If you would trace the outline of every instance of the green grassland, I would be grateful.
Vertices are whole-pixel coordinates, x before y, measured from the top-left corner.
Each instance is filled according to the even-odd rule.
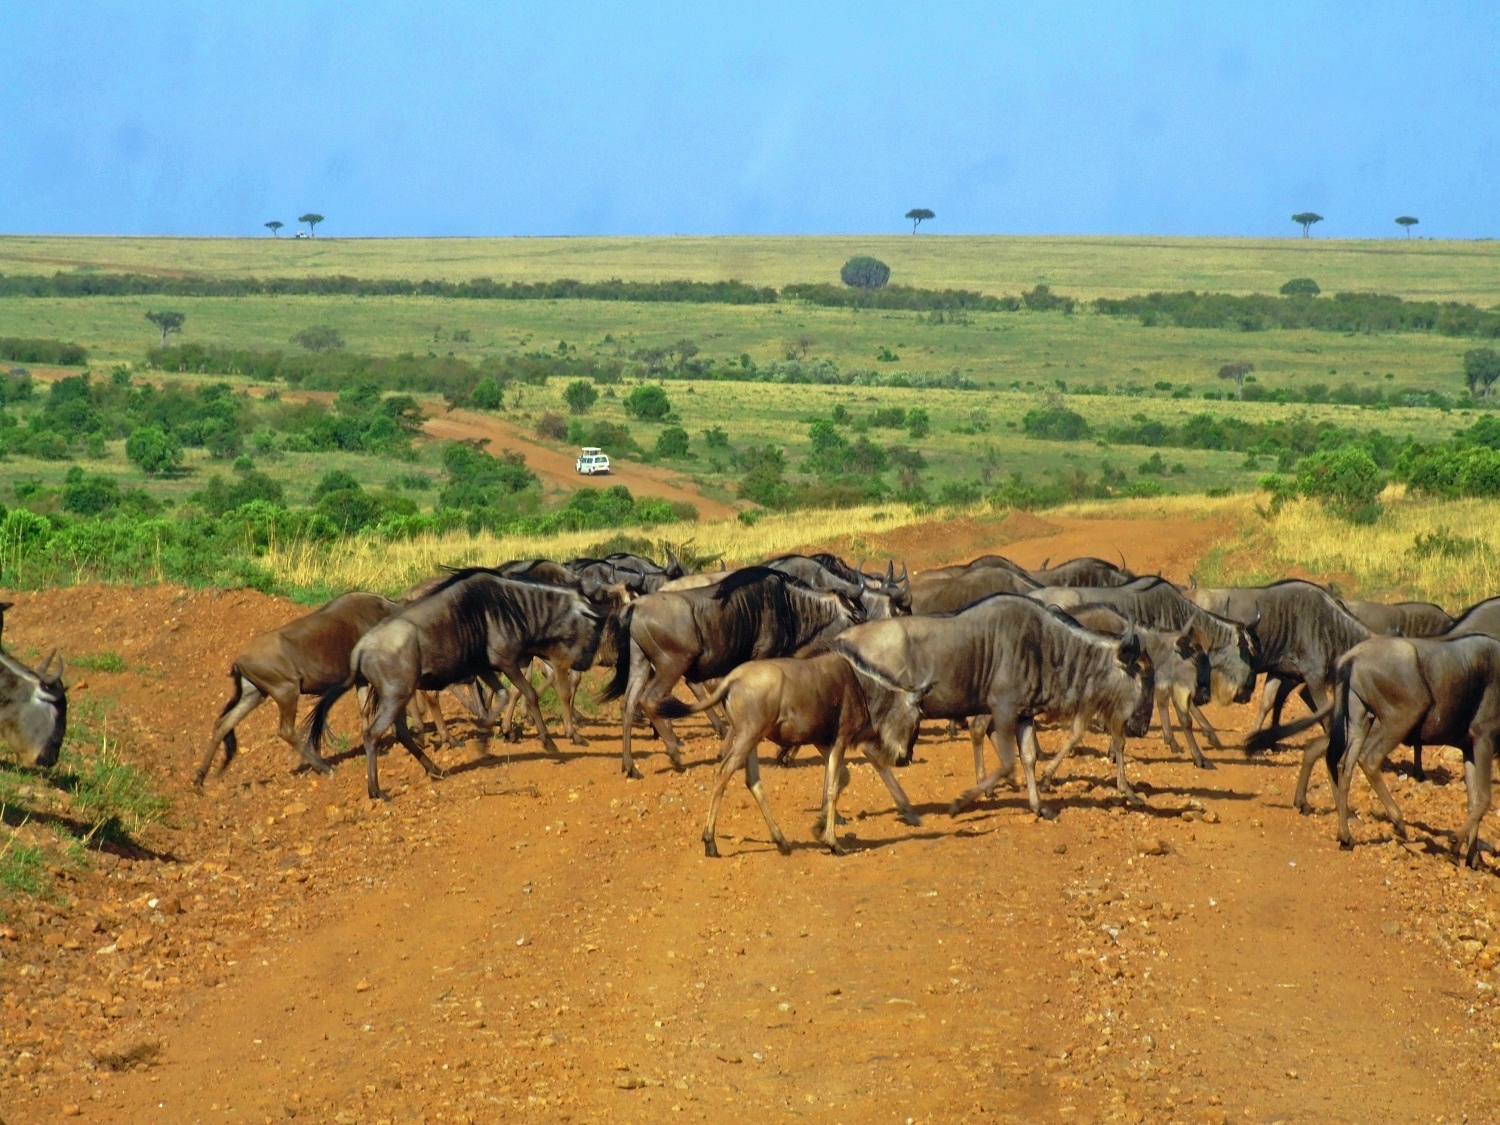
[[[1226,362],[1251,362],[1260,388],[1301,393],[1309,386],[1462,391],[1462,355],[1475,341],[1424,333],[1354,334],[1297,330],[1242,331],[1144,326],[1134,318],[1032,311],[948,314],[818,307],[790,301],[756,306],[568,300],[490,301],[408,297],[237,297],[233,298],[8,298],[0,301],[0,336],[56,337],[87,345],[96,371],[118,362],[139,365],[156,335],[144,312],[167,306],[187,314],[182,342],[295,351],[291,336],[316,324],[335,327],[353,353],[454,355],[469,359],[543,353],[622,360],[628,383],[643,377],[631,358],[640,350],[693,340],[705,359],[773,364],[792,350],[851,369],[942,374],[956,368],[979,387],[969,391],[670,380],[665,385],[691,441],[691,458],[676,463],[714,496],[732,496],[738,474],[727,451],[707,447],[703,432],[717,425],[737,448],[772,443],[784,449],[794,472],[809,449],[808,425],[842,405],[856,421],[880,406],[923,407],[932,416],[932,433],[914,440],[902,430],[870,430],[872,441],[918,447],[928,462],[924,482],[935,495],[945,482],[980,481],[1020,472],[1032,478],[1107,466],[1133,480],[1152,449],[1036,440],[1021,435],[1020,418],[1058,394],[1096,427],[1140,415],[1173,423],[1205,410],[1258,422],[1304,416],[1351,428],[1437,441],[1471,420],[1466,411],[1236,402],[1217,372]],[[75,268],[275,275],[342,273],[366,277],[717,279],[732,277],[767,284],[829,279],[850,252],[869,249],[891,263],[896,280],[1012,293],[1042,281],[1077,297],[1184,288],[1273,293],[1289,276],[1314,276],[1327,292],[1348,288],[1491,303],[1500,298],[1500,253],[1491,242],[964,238],[923,236],[870,238],[280,240],[0,238],[0,271],[33,272]],[[1164,448],[1168,471],[1159,482],[1173,492],[1250,488],[1269,465],[1238,453]],[[329,468],[346,469],[371,486],[387,486],[410,467],[363,454],[286,454],[256,466],[284,483],[296,503]],[[185,476],[146,481],[113,441],[100,462],[85,465],[175,502],[201,486],[205,473],[228,469],[190,450]],[[565,414],[562,378],[508,398],[503,416],[529,431],[547,410]],[[10,501],[8,484],[33,476],[55,485],[67,466],[16,457],[0,465],[0,498]],[[649,451],[659,427],[626,419],[617,397],[602,397],[589,417],[624,423]],[[436,449],[418,449],[418,470],[439,476]],[[410,493],[425,508],[436,493]]]
[[[536,280],[571,278],[582,280],[736,279],[761,286],[836,280],[840,264],[854,254],[874,254],[891,265],[893,283],[927,287],[961,287],[989,293],[1017,293],[1040,282],[1084,298],[1184,289],[1245,293],[1272,293],[1291,276],[1315,276],[1325,291],[1372,290],[1412,298],[1471,301],[1486,306],[1500,302],[1500,244],[1488,241],[1270,239],[948,236],[924,233],[914,236],[372,239],[99,238],[10,236],[0,238],[0,273],[29,274],[76,270],[257,276],[349,275],[374,278]]]

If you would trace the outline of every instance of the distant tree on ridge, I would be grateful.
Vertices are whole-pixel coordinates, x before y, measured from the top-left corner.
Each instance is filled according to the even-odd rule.
[[[915,234],[919,225],[922,221],[930,220],[935,218],[935,214],[932,210],[925,208],[915,208],[908,211],[904,217],[913,221],[913,226],[912,233]]]
[[[1301,225],[1303,229],[1303,238],[1310,238],[1310,229],[1313,224],[1323,221],[1323,217],[1314,212],[1308,211],[1291,215],[1292,221]]]

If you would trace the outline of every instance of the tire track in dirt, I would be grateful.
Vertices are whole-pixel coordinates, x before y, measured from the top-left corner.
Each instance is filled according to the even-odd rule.
[[[574,463],[576,454],[561,452],[536,440],[517,427],[503,420],[464,410],[452,410],[432,417],[424,423],[423,432],[432,437],[453,440],[489,440],[491,450],[512,449],[525,455],[528,467],[551,487],[570,492],[580,487],[602,488],[614,484],[624,484],[635,496],[646,496],[694,504],[703,520],[732,518],[737,510],[733,506],[704,496],[669,470],[613,459],[611,475],[603,479],[578,475]]]
[[[822,780],[813,763],[765,774],[769,797],[797,850],[779,857],[753,804],[736,784],[720,819],[722,860],[706,860],[698,840],[717,743],[705,724],[686,724],[688,771],[676,775],[650,744],[639,783],[619,777],[617,718],[589,727],[595,744],[551,760],[531,742],[487,758],[475,744],[438,753],[452,776],[434,785],[399,750],[383,763],[392,801],[367,802],[359,759],[349,756],[326,781],[295,775],[266,708],[242,727],[242,759],[197,797],[184,781],[226,687],[222,668],[249,632],[302,611],[256,593],[89,587],[21,595],[7,622],[10,645],[120,652],[130,671],[91,674],[79,701],[117,699],[111,728],[178,802],[177,825],[155,842],[182,862],[121,861],[67,884],[77,903],[16,922],[17,941],[0,943],[0,1032],[13,1065],[0,1073],[7,1122],[51,1121],[67,1103],[94,1121],[398,1120],[690,1120],[927,1121],[1369,1122],[1497,1117],[1491,1070],[1497,1020],[1456,937],[1500,923],[1495,876],[1457,871],[1424,832],[1410,848],[1385,844],[1382,823],[1356,821],[1361,847],[1341,854],[1326,816],[1298,817],[1287,807],[1296,754],[1247,762],[1231,750],[1206,774],[1147,739],[1130,741],[1130,770],[1148,806],[1120,808],[1099,738],[1067,768],[1056,822],[1037,822],[1013,792],[949,820],[946,802],[969,781],[969,749],[930,726],[903,781],[927,823],[900,825],[878,780],[857,766],[844,804],[853,854],[824,856],[808,835]],[[1017,521],[1007,551],[1033,562],[1101,526],[1085,551],[1104,555],[1115,533],[1133,566],[1153,550],[1189,568],[1205,527],[1193,521],[1140,521],[1133,537],[1103,521]],[[119,1073],[88,1063],[78,1046],[133,1019],[165,1043],[158,1065]],[[1458,823],[1462,777],[1449,768],[1446,785],[1390,780],[1413,825]],[[976,552],[961,525],[912,529],[913,544],[946,541],[951,559]],[[80,1015],[95,994],[124,998],[120,1016]],[[1231,743],[1249,708],[1210,709]],[[159,917],[146,905],[169,892],[184,911]],[[339,711],[336,731],[352,733],[352,712]]]

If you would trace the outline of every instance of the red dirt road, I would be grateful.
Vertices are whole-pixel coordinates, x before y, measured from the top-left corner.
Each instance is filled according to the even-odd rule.
[[[779,857],[753,804],[735,784],[720,822],[722,860],[705,859],[698,839],[717,745],[706,725],[687,724],[689,769],[676,775],[649,742],[639,783],[619,777],[617,719],[591,725],[593,745],[549,759],[532,740],[488,758],[477,743],[439,753],[451,777],[431,784],[399,750],[381,762],[390,802],[367,802],[360,761],[348,756],[324,782],[298,774],[266,711],[242,727],[243,757],[200,798],[184,784],[227,684],[223,669],[239,641],[302,610],[255,594],[92,588],[24,595],[6,621],[10,645],[120,652],[131,671],[90,674],[76,700],[111,701],[110,730],[178,802],[174,822],[145,841],[171,858],[108,859],[64,886],[66,900],[26,907],[0,945],[0,1115],[9,1125],[56,1120],[67,1105],[89,1120],[116,1122],[696,1120],[1342,1122],[1495,1120],[1497,879],[1456,869],[1438,832],[1462,820],[1462,777],[1450,758],[1440,784],[1390,780],[1414,827],[1414,843],[1397,847],[1369,811],[1356,824],[1357,850],[1340,853],[1328,814],[1301,819],[1289,809],[1294,755],[1247,763],[1231,749],[1203,774],[1150,739],[1130,743],[1130,770],[1148,806],[1121,809],[1098,739],[1066,769],[1055,822],[1037,822],[1014,792],[950,819],[946,802],[969,781],[969,751],[931,724],[903,780],[926,823],[902,826],[877,779],[859,765],[844,805],[852,854],[825,856],[808,833],[822,777],[813,764],[765,772],[768,795],[797,851]],[[1120,547],[1141,570],[1155,557],[1187,568],[1215,533],[1197,524],[1046,519],[1005,550],[1028,562]],[[911,540],[957,559],[983,549],[988,530],[945,524]],[[1211,709],[1232,744],[1251,710]],[[139,1050],[155,1058],[118,1072],[97,1061]]]
[[[671,471],[652,466],[613,460],[611,473],[605,477],[582,477],[575,470],[576,452],[564,453],[537,441],[521,429],[499,418],[462,410],[454,410],[429,418],[422,429],[429,436],[452,440],[489,439],[491,452],[509,449],[524,453],[528,468],[549,485],[567,491],[589,486],[601,488],[623,483],[635,496],[647,496],[694,504],[703,519],[731,518],[736,512],[732,506],[704,496]]]

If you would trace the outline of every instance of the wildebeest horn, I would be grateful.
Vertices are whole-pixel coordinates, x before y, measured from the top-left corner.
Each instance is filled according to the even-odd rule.
[[[887,585],[892,585],[895,583],[894,566],[894,560],[888,560],[888,564],[885,581]]]
[[[61,674],[60,670],[56,676],[52,675],[50,671],[53,662],[57,657],[57,651],[54,647],[49,653],[42,665],[38,670],[38,677],[46,680],[61,679]]]
[[[1198,584],[1195,573],[1190,573],[1189,590],[1196,590]]]
[[[669,565],[683,570],[682,565],[676,556],[670,545],[666,546],[666,553],[669,561]]]
[[[1043,570],[1047,570],[1049,566],[1050,560],[1050,556],[1044,557],[1044,559],[1039,569]]]
[[[1263,609],[1258,605],[1255,616],[1248,626],[1249,628],[1254,629],[1257,627],[1262,617]]]

